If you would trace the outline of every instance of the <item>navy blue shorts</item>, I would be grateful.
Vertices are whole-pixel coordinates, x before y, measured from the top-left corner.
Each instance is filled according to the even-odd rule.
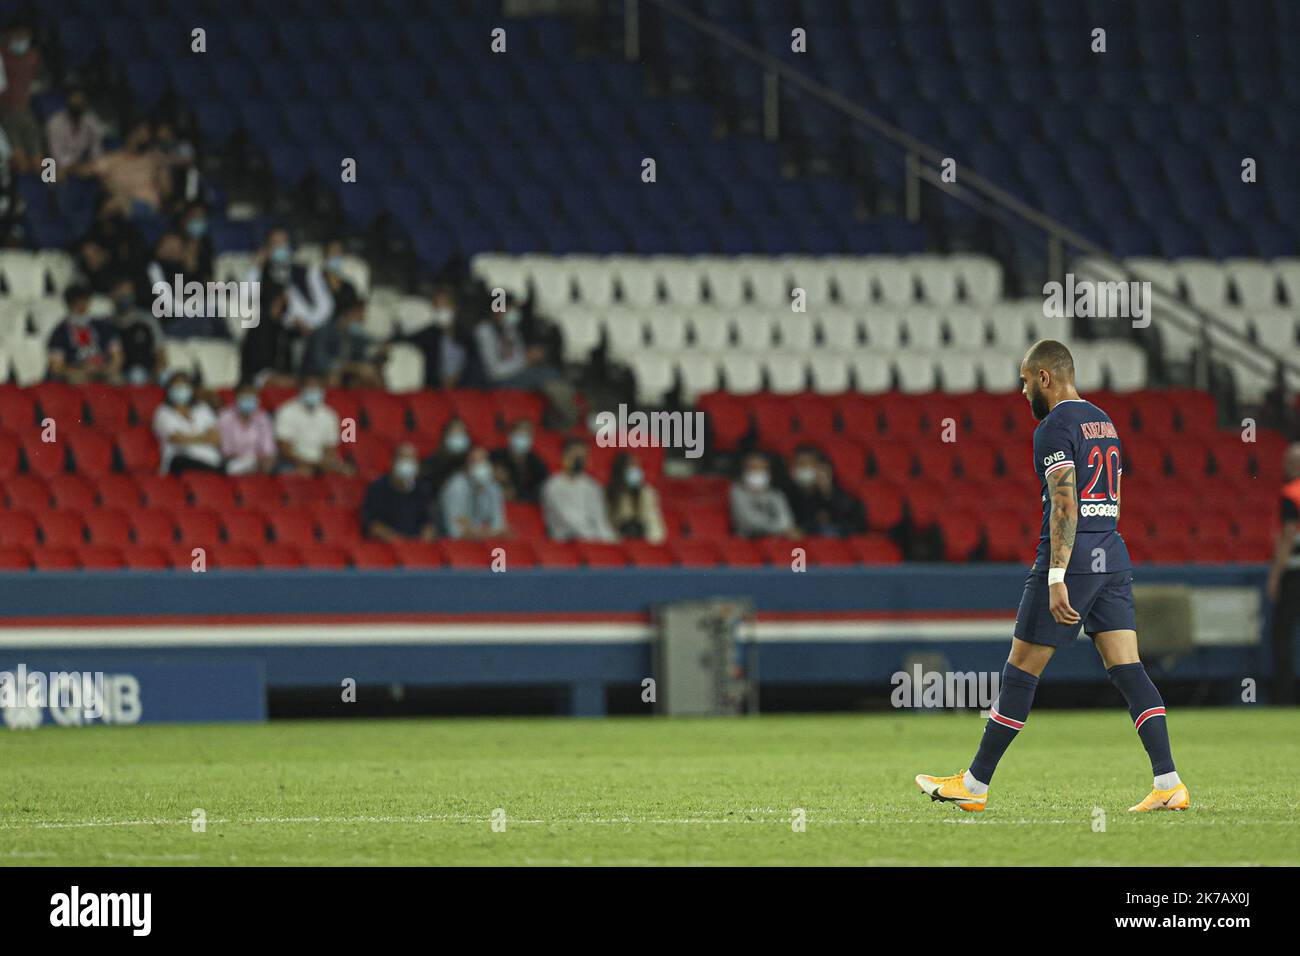
[[[1136,630],[1131,569],[1109,573],[1067,573],[1065,578],[1070,604],[1081,617],[1081,624],[1065,625],[1057,623],[1050,613],[1049,590],[1045,573],[1030,573],[1017,613],[1014,636],[1026,642],[1057,647],[1067,646],[1077,638],[1080,628],[1090,637],[1098,633],[1115,630]]]

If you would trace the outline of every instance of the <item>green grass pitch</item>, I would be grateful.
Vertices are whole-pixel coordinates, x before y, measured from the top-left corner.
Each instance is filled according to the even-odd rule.
[[[952,772],[965,765],[982,732],[975,714],[780,716],[739,719],[449,719],[277,722],[260,725],[53,729],[1,734],[0,863],[7,865],[569,865],[802,865],[1177,865],[1300,864],[1300,722],[1296,710],[1174,710],[1170,724],[1180,772],[1193,790],[1191,812],[1136,815],[1125,811],[1150,788],[1149,765],[1124,710],[1037,713],[1000,768],[985,814],[969,814],[929,801],[911,782],[916,772]],[[203,833],[191,826],[196,808],[207,818]],[[1093,830],[1103,812],[1105,832]]]

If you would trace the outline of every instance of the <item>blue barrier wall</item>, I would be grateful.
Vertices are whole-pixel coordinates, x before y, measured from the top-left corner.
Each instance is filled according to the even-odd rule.
[[[53,573],[0,575],[0,641],[8,661],[57,653],[69,669],[127,672],[143,662],[252,664],[271,688],[338,687],[345,676],[362,685],[399,683],[439,687],[547,685],[568,687],[574,713],[600,714],[606,686],[634,684],[650,674],[649,609],[660,602],[718,596],[749,596],[758,613],[762,681],[771,684],[880,684],[919,650],[943,657],[956,670],[1000,671],[1026,572],[1022,566],[909,565],[900,567],[784,569],[624,569],[477,571]],[[1263,647],[1213,647],[1198,649],[1171,662],[1152,662],[1152,670],[1177,680],[1232,680],[1268,672]],[[1265,571],[1260,565],[1141,568],[1137,583],[1184,583],[1196,586],[1261,587]],[[1051,672],[1055,679],[1105,681],[1094,651],[1083,641],[1059,653]]]

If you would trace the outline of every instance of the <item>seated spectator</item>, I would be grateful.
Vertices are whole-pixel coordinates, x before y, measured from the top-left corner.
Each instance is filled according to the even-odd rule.
[[[186,204],[177,222],[176,231],[182,236],[182,259],[186,281],[208,282],[214,278],[214,259],[206,204],[196,200]]]
[[[405,539],[434,540],[435,530],[431,514],[431,504],[427,489],[418,482],[419,464],[416,448],[407,442],[396,447],[390,472],[371,483],[367,490],[362,507],[362,526],[368,537],[383,541],[394,541]]]
[[[866,532],[863,504],[835,483],[831,464],[814,448],[805,446],[796,449],[790,468],[791,484],[787,493],[796,524],[806,535],[839,537]]]
[[[613,542],[618,539],[609,521],[601,488],[598,482],[586,473],[588,454],[586,442],[579,438],[572,438],[565,442],[563,453],[563,470],[550,476],[542,487],[541,504],[549,536],[556,541],[578,540],[600,542]]]
[[[134,293],[135,285],[130,278],[125,276],[118,279],[110,290],[114,305],[114,318],[116,330],[122,345],[123,355],[122,373],[125,383],[135,385],[148,384],[160,380],[166,365],[163,330],[153,314],[137,306]]]
[[[470,437],[464,421],[454,416],[444,426],[438,449],[422,463],[422,475],[432,494],[439,494],[443,485],[451,475],[462,468],[471,445]]]
[[[43,67],[41,51],[33,44],[33,28],[24,18],[18,17],[7,24],[0,36],[0,92],[0,126],[10,147],[13,174],[38,173],[44,153],[41,140],[41,129],[31,109],[31,94]]]
[[[645,482],[644,471],[638,458],[631,453],[623,452],[618,455],[613,464],[606,495],[610,524],[622,539],[642,539],[651,544],[661,544],[667,536],[657,491]]]
[[[361,301],[361,296],[354,284],[347,279],[344,273],[344,259],[346,252],[345,243],[340,239],[332,239],[326,245],[323,251],[322,276],[334,307],[334,313],[336,317],[348,311],[357,303]]]
[[[153,312],[156,316],[161,312],[163,325],[167,335],[176,338],[203,337],[228,337],[228,332],[225,319],[217,315],[209,315],[205,307],[196,314],[192,306],[187,313],[185,287],[189,282],[206,282],[200,249],[192,240],[186,240],[177,230],[163,232],[157,243],[152,260],[145,270],[152,299]]]
[[[385,384],[382,369],[387,352],[385,346],[374,342],[363,330],[366,306],[364,301],[356,300],[308,338],[303,370],[322,375],[330,387],[362,387],[383,389]]]
[[[258,391],[255,385],[245,382],[238,387],[233,404],[223,409],[218,416],[222,452],[227,462],[226,469],[228,474],[272,473],[276,464],[276,446],[273,423],[269,414],[260,407]]]
[[[152,219],[160,213],[170,194],[171,186],[166,158],[154,146],[154,131],[147,120],[141,120],[128,131],[122,148],[105,154],[87,163],[85,168],[88,173],[98,177],[111,202],[126,215],[133,219]]]
[[[732,484],[730,491],[730,508],[733,533],[744,537],[761,537],[783,535],[794,539],[800,535],[785,495],[771,484],[768,460],[760,453],[750,453],[744,460],[740,479]]]
[[[325,403],[323,379],[315,375],[304,375],[298,396],[281,405],[275,415],[275,432],[282,463],[282,470],[303,475],[316,475],[324,473],[352,474],[353,469],[340,455],[340,420],[338,414]]]
[[[195,393],[189,374],[178,370],[168,377],[166,399],[156,410],[153,419],[153,430],[161,445],[161,473],[176,475],[188,470],[220,471],[222,467],[221,442],[216,415],[207,403],[195,400]]]
[[[447,479],[439,495],[443,532],[448,538],[476,540],[503,536],[506,532],[503,491],[493,476],[487,450],[477,445],[467,454],[464,466]]]
[[[546,464],[533,448],[534,430],[533,422],[521,418],[511,426],[507,445],[492,452],[490,456],[497,480],[509,501],[536,503],[543,483],[550,474]]]
[[[84,285],[74,284],[65,289],[64,297],[69,316],[53,328],[47,343],[49,380],[78,384],[97,382],[116,383],[120,381],[124,350],[113,322],[93,318],[89,315],[90,291]]]
[[[65,177],[82,175],[88,171],[86,164],[103,155],[103,142],[106,130],[101,120],[88,106],[84,90],[76,85],[67,90],[65,106],[51,115],[46,122],[46,137],[51,157],[55,160],[59,181],[64,181]]]
[[[106,294],[121,275],[132,275],[136,281],[134,292],[137,305],[143,306],[152,302],[153,296],[146,274],[149,252],[143,236],[137,226],[126,219],[120,208],[107,199],[102,199],[97,208],[94,222],[89,231],[77,244],[76,253],[79,267],[94,292]]]
[[[475,351],[488,387],[536,390],[545,395],[548,401],[548,427],[562,431],[574,427],[577,415],[575,394],[559,368],[549,362],[546,347],[540,343],[528,341],[522,331],[523,312],[513,300],[508,300],[506,310],[489,312],[489,317],[481,320],[475,328]]]

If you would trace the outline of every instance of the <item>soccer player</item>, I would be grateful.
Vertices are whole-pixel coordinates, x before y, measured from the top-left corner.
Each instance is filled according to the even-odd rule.
[[[918,774],[916,784],[935,801],[951,802],[964,811],[983,811],[996,765],[1027,721],[1039,678],[1056,648],[1072,643],[1081,629],[1092,639],[1111,681],[1127,701],[1136,731],[1152,762],[1154,790],[1131,811],[1184,810],[1190,806],[1189,790],[1177,774],[1171,754],[1164,704],[1139,658],[1132,593],[1131,561],[1117,526],[1120,508],[1121,442],[1114,425],[1104,411],[1077,395],[1072,357],[1065,344],[1043,339],[1030,348],[1019,367],[1024,394],[1037,421],[1033,444],[1035,471],[1042,485],[1043,514],[1041,540],[1018,610],[1010,655],[1002,675],[1000,691],[970,769],[947,777]]]

